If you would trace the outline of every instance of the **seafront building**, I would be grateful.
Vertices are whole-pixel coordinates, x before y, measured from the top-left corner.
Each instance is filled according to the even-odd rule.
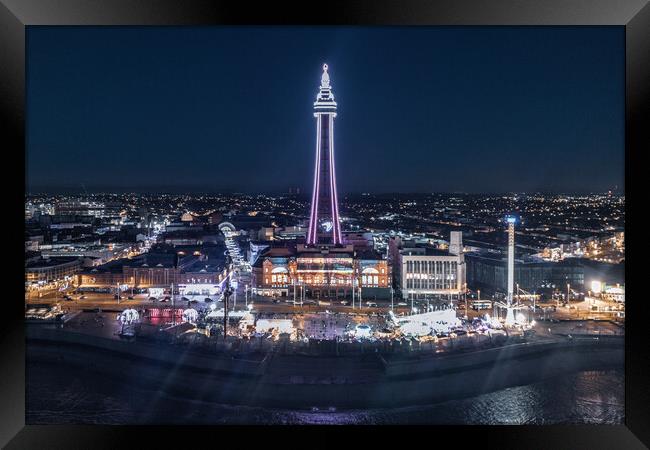
[[[253,266],[254,293],[267,296],[295,296],[299,298],[308,297],[318,299],[351,299],[353,288],[358,299],[372,300],[389,298],[391,274],[387,259],[383,259],[370,247],[363,248],[349,244],[345,245],[316,247],[303,244],[268,248]]]
[[[397,236],[390,238],[388,245],[389,253],[397,268],[396,273],[396,286],[404,299],[458,299],[466,287],[465,274],[465,267],[461,232],[451,231],[448,249],[442,249],[427,243],[420,243]]]
[[[517,257],[514,262],[514,279],[519,288],[531,293],[554,288],[564,292],[568,283],[573,290],[585,292],[591,289],[592,283],[596,281],[612,285],[624,283],[624,266],[620,264],[603,263],[582,258],[571,258],[556,262],[543,261],[527,257]],[[495,292],[507,292],[507,262],[500,254],[472,252],[465,255],[468,285],[473,289],[479,289],[486,293]]]
[[[220,293],[228,276],[228,269],[224,254],[224,244],[188,245],[171,246],[161,243],[149,252],[133,258],[122,258],[100,266],[87,268],[77,274],[79,290],[100,291],[119,288],[124,291],[131,289],[140,291],[145,290],[151,295],[160,295],[173,284],[180,294],[213,295]]]
[[[26,259],[25,268],[25,279],[26,285],[35,285],[44,284],[56,281],[75,278],[82,269],[82,262],[81,258],[73,257],[35,257]]]

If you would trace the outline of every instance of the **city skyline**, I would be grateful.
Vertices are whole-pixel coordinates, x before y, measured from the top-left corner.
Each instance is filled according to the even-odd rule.
[[[337,75],[337,98],[345,100],[336,140],[340,193],[526,192],[573,193],[619,191],[623,190],[623,43],[621,30],[598,28],[455,30],[432,28],[422,30],[329,28],[315,31],[300,28],[280,31],[260,28],[229,30],[175,30],[173,42],[163,30],[129,29],[127,40],[139,43],[128,49],[110,38],[110,30],[86,29],[87,39],[80,41],[74,30],[37,28],[29,30],[27,187],[30,192],[275,192],[298,186],[308,196],[313,168],[313,123],[308,110],[319,77],[313,73],[327,61]],[[217,43],[214,33],[222,37],[220,57],[204,54]],[[376,51],[387,46],[407,48],[399,55]],[[606,45],[606,50],[589,50],[594,38]],[[236,54],[238,49],[257,49],[258,56]],[[465,72],[481,65],[480,79]],[[212,147],[224,138],[230,151]],[[431,46],[431,58],[417,52]],[[300,44],[288,39],[299,35],[305,38]],[[169,46],[152,46],[157,38]],[[535,149],[521,153],[523,143]],[[287,167],[293,168],[287,176],[280,176]],[[518,84],[514,89],[503,76]],[[273,47],[284,50],[271,56]],[[364,55],[363,61],[354,61],[354,56]],[[245,42],[233,46],[237,37]],[[454,86],[465,92],[449,91]]]

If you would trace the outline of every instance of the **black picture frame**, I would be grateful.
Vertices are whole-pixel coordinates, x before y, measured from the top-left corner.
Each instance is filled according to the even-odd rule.
[[[633,278],[629,269],[640,263],[641,240],[639,219],[645,202],[639,193],[644,165],[641,159],[649,142],[650,44],[650,7],[647,0],[456,0],[438,1],[416,0],[373,0],[288,3],[210,0],[0,0],[0,114],[7,131],[0,136],[5,155],[24,155],[16,164],[25,165],[25,45],[26,27],[32,25],[176,25],[411,25],[522,25],[625,26],[626,54],[626,78],[625,173],[627,254],[634,262],[627,264],[626,285],[628,295],[626,325],[625,426],[577,426],[563,425],[543,427],[516,426],[508,427],[418,427],[413,433],[436,434],[435,442],[451,436],[452,442],[483,443],[504,448],[643,448],[650,445],[650,388],[648,383],[649,355],[643,320],[647,312],[638,278]],[[174,437],[188,435],[177,427],[25,426],[24,308],[18,297],[23,295],[20,279],[23,274],[12,256],[23,252],[20,239],[9,236],[6,253],[10,269],[8,284],[16,289],[15,294],[4,296],[4,318],[0,333],[2,356],[0,368],[0,444],[9,448],[110,448],[129,447],[135,435],[145,436],[146,446],[174,443]],[[266,429],[261,432],[246,432],[246,438],[273,446],[277,434],[289,431],[298,446],[339,445],[338,434],[341,429],[302,427],[311,434],[297,438],[294,430]],[[20,219],[24,204],[25,171],[23,170],[23,193],[18,180],[11,184],[11,207],[6,215]],[[214,427],[183,427],[191,436],[209,439],[216,445],[227,445],[225,440],[216,437]],[[355,431],[380,439],[402,432],[385,426],[378,430],[356,427]]]

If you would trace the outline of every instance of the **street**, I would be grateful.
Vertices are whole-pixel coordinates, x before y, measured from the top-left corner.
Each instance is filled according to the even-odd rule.
[[[27,292],[25,300],[27,304],[59,304],[62,309],[72,312],[87,309],[105,309],[118,310],[130,308],[140,309],[155,308],[171,308],[173,303],[176,308],[206,309],[214,305],[218,309],[223,309],[223,304],[219,295],[208,296],[204,295],[186,296],[175,295],[173,300],[162,301],[167,295],[151,301],[149,294],[135,294],[133,299],[128,299],[130,292],[124,292],[119,300],[109,293],[82,293],[72,294],[74,288],[70,287],[62,291],[54,289]],[[365,314],[372,315],[386,315],[391,309],[391,300],[367,299],[355,298],[354,308],[351,299],[333,299],[325,300],[305,299],[302,304],[293,305],[293,294],[286,297],[268,297],[252,295],[250,289],[251,282],[249,274],[238,272],[234,278],[236,289],[229,301],[229,311],[246,309],[252,303],[254,312],[276,314],[295,314],[324,312]],[[544,321],[549,320],[614,320],[622,322],[623,318],[618,316],[624,305],[595,298],[587,298],[583,301],[563,306],[554,301],[550,302],[536,302],[536,311],[533,312],[533,301],[527,300],[522,302],[518,311],[528,320]],[[393,303],[393,310],[396,315],[411,314],[412,308],[419,313],[446,306],[449,301],[405,300],[394,298]],[[470,300],[466,303],[463,299],[451,302],[458,309],[458,317],[470,320],[500,312],[492,308],[477,310],[472,309]],[[71,300],[65,299],[63,295],[69,295]],[[206,302],[207,297],[212,301]]]

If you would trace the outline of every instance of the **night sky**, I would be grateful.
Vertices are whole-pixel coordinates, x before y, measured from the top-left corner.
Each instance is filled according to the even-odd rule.
[[[335,123],[336,168],[340,192],[600,192],[624,186],[624,32],[622,27],[523,28],[401,27],[351,28],[347,27],[139,28],[28,27],[27,176],[29,191],[56,190],[281,192],[293,185],[311,191],[315,147],[315,121],[312,110],[324,61],[328,64],[339,113]]]

